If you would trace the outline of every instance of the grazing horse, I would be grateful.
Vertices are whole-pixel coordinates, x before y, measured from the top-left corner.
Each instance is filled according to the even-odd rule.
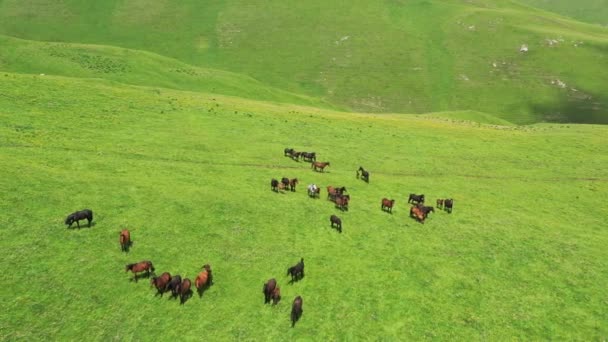
[[[337,195],[337,197],[335,199],[335,206],[339,208],[340,210],[345,211],[345,210],[348,211],[348,206],[350,198],[350,196],[348,195]]]
[[[316,161],[316,153],[314,152],[302,152],[301,154],[301,158],[305,161],[310,162]]]
[[[292,153],[295,152],[293,148],[285,148],[284,151],[284,156],[289,156],[287,155],[291,156]]]
[[[172,297],[177,297],[178,295],[178,291],[177,291],[182,281],[182,279],[180,275],[176,275],[172,277],[170,281],[167,285],[165,289],[165,291],[169,291],[170,290],[172,294]]]
[[[417,206],[412,206],[410,210],[410,217],[411,217],[415,218],[418,222],[423,223],[424,223],[425,218],[426,218],[423,211]]]
[[[362,177],[360,178],[366,182],[369,182],[369,172],[365,170],[360,166],[360,167],[357,171],[356,176],[357,178]]]
[[[273,293],[277,286],[277,283],[275,278],[270,278],[263,286],[263,291],[265,298],[264,304],[269,303]]]
[[[291,282],[297,281],[303,278],[304,276],[304,262],[302,257],[300,261],[300,262],[293,266],[289,267],[287,271],[287,275],[291,275]]]
[[[180,304],[184,304],[186,300],[190,297],[192,293],[191,288],[191,281],[187,278],[186,277],[177,287],[177,292],[179,293],[180,299]]]
[[[444,204],[444,199],[437,199],[436,203],[436,207],[438,208],[442,208]]]
[[[142,261],[137,263],[129,264],[127,264],[125,268],[125,272],[131,271],[134,275],[134,279],[137,283],[138,278],[137,273],[146,271],[147,275],[149,276],[151,271],[152,273],[156,270],[155,269],[151,261],[145,260],[147,261]]]
[[[164,272],[158,277],[153,277],[151,280],[151,288],[152,286],[156,287],[157,291],[156,295],[160,294],[161,298],[162,297],[165,291],[168,284],[171,280],[172,279],[170,273],[166,272]]]
[[[315,161],[311,163],[311,168],[315,170],[313,171],[319,171],[324,172],[324,168],[328,166],[330,166],[330,162],[319,162]]]
[[[130,234],[129,230],[125,229],[124,229],[120,232],[119,241],[121,246],[121,250],[127,252],[131,244]]]
[[[290,184],[290,180],[286,177],[283,177],[281,180],[281,182],[284,186],[284,188],[288,188]]]
[[[410,194],[408,199],[408,203],[414,203],[414,201],[417,203],[424,203],[425,199],[424,198],[424,194],[418,195],[414,194]]]
[[[79,223],[80,220],[87,219],[88,223],[88,227],[90,227],[93,219],[93,212],[89,209],[83,209],[83,210],[75,212],[69,215],[68,216],[65,221],[65,224],[69,226],[67,227],[70,228],[75,221],[77,224],[78,228],[80,228]]]
[[[452,211],[453,205],[453,199],[445,199],[444,204],[444,209],[449,213],[453,212]]]
[[[346,190],[346,188],[344,187],[338,187],[328,186],[327,189],[328,195],[328,199],[335,201],[336,197],[339,196],[343,195]]]
[[[290,180],[289,179],[289,183],[290,191],[295,192],[296,188],[296,186],[299,182],[297,178],[295,178]]]
[[[315,184],[310,184],[307,188],[309,197],[319,197],[320,195],[320,188]]]
[[[278,188],[279,182],[278,180],[273,178],[271,181],[271,191],[273,191],[278,192]]]
[[[201,297],[205,289],[212,284],[212,274],[211,270],[210,265],[206,264],[202,267],[203,271],[200,272],[195,280],[195,286],[199,295],[199,297]]]
[[[381,210],[385,210],[388,212],[392,213],[392,210],[395,200],[393,199],[390,200],[386,198],[383,198],[381,202]]]
[[[297,296],[294,300],[291,313],[292,329],[295,325],[295,324],[300,318],[303,312],[302,305],[303,305],[303,301],[301,296]]]
[[[342,232],[342,228],[341,219],[335,215],[331,215],[330,219],[331,227],[333,228],[335,224],[337,230],[341,233]]]
[[[291,156],[292,159],[296,161],[300,161],[299,160],[301,153],[301,152],[292,151]]]
[[[423,213],[425,218],[427,217],[430,212],[433,212],[434,214],[434,208],[431,206],[423,206],[422,204],[418,204],[416,205]]]
[[[271,296],[270,296],[273,302],[273,305],[277,305],[281,298],[280,288],[278,287],[276,287],[271,294]]]

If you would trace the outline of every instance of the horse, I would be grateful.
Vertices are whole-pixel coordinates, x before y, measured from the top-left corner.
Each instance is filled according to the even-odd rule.
[[[297,296],[294,300],[292,306],[291,314],[292,328],[296,325],[295,324],[300,318],[303,312],[302,305],[303,305],[303,301],[301,296]]]
[[[444,204],[444,209],[449,213],[453,212],[452,211],[453,205],[453,199],[445,199]]]
[[[300,261],[300,262],[293,266],[288,268],[287,273],[287,275],[291,275],[291,282],[297,281],[303,278],[304,276],[304,262],[302,257]]]
[[[307,188],[309,197],[319,197],[320,195],[320,188],[315,184],[309,184]]]
[[[423,213],[425,218],[427,217],[430,212],[433,212],[434,214],[434,208],[431,206],[424,206],[420,203],[416,205]]]
[[[121,251],[129,252],[128,251],[131,244],[130,234],[129,230],[125,229],[123,229],[120,233],[119,240],[121,247]]]
[[[385,210],[388,212],[392,213],[392,210],[395,200],[393,199],[390,200],[386,198],[383,198],[381,202],[381,210]]]
[[[314,152],[302,152],[300,156],[304,161],[311,162],[316,161],[316,153]]]
[[[203,271],[200,272],[195,280],[195,286],[199,295],[199,297],[201,297],[205,289],[212,284],[212,275],[210,265],[206,264],[202,267]]]
[[[425,199],[424,198],[424,194],[418,195],[414,194],[410,194],[408,199],[408,203],[413,203],[414,201],[417,203],[424,203]]]
[[[291,156],[292,159],[296,161],[300,161],[299,160],[301,153],[301,152],[292,151]]]
[[[331,215],[330,219],[331,227],[333,228],[335,224],[337,230],[341,233],[342,232],[342,228],[341,219],[335,215]]]
[[[361,179],[365,180],[364,181],[369,183],[369,172],[365,170],[360,166],[356,173],[356,177],[359,178],[360,176],[360,171],[361,173]]]
[[[290,184],[290,182],[289,178],[285,177],[284,176],[281,180],[281,183],[285,186],[283,187],[288,188]]]
[[[271,296],[270,296],[273,302],[272,306],[273,305],[277,305],[281,298],[280,288],[278,287],[276,287],[271,294]]]
[[[324,168],[328,166],[330,166],[330,162],[319,162],[315,161],[311,163],[311,169],[314,169],[314,171],[319,171],[324,172]]]
[[[88,227],[90,227],[93,219],[93,212],[89,209],[83,209],[83,210],[75,212],[67,216],[66,221],[65,219],[65,224],[68,225],[68,230],[72,225],[75,221],[76,222],[79,229],[80,229],[79,222],[80,220],[87,219],[88,223]]]
[[[271,181],[271,191],[273,191],[278,192],[278,188],[279,182],[278,180],[273,178]]]
[[[153,277],[151,280],[151,288],[152,286],[156,287],[157,291],[156,295],[160,294],[161,298],[162,297],[165,291],[168,284],[171,280],[172,279],[170,273],[166,272],[164,272],[158,277]]]
[[[265,298],[264,304],[269,303],[274,292],[277,286],[276,279],[274,278],[270,278],[263,286],[263,291]]]
[[[410,210],[410,217],[411,217],[415,218],[418,222],[423,223],[424,223],[425,218],[426,218],[423,212],[420,208],[416,206],[412,206]]]
[[[191,288],[191,281],[187,278],[186,277],[177,287],[177,292],[179,293],[180,299],[180,304],[184,304],[186,300],[190,297],[192,293]]]
[[[182,281],[182,279],[180,275],[176,275],[171,278],[165,289],[165,291],[169,291],[170,290],[172,294],[172,297],[177,297],[178,295],[178,291],[177,291]]]
[[[134,275],[134,279],[137,283],[138,278],[137,273],[146,271],[147,275],[149,276],[152,271],[152,274],[155,270],[155,269],[151,261],[145,260],[147,261],[141,261],[137,263],[129,264],[128,263],[125,267],[125,272],[131,271]]]
[[[444,204],[444,199],[437,199],[436,203],[436,207],[438,208],[442,208]]]
[[[348,195],[337,195],[337,197],[335,199],[335,206],[341,210],[344,211],[348,211],[348,206],[350,198],[350,196]]]
[[[288,156],[288,155],[292,156],[291,155],[294,151],[294,149],[292,148],[285,148],[284,151],[284,156]]]
[[[343,194],[346,190],[346,188],[344,187],[338,187],[328,186],[327,189],[328,195],[328,199],[335,201],[336,197]]]
[[[289,181],[290,191],[295,192],[296,186],[299,182],[297,178],[295,178],[290,180]]]

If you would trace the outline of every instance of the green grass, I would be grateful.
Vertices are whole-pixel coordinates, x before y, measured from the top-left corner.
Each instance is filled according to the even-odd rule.
[[[116,53],[124,54],[123,48],[152,52],[187,63],[179,68],[213,74],[209,84],[192,75],[177,75],[170,70],[178,62],[128,51],[134,57],[124,63],[142,66],[132,74],[121,76],[121,82],[207,91],[233,96],[237,90],[249,97],[274,101],[306,94],[298,103],[312,105],[316,102],[358,112],[419,113],[442,111],[474,111],[488,113],[515,124],[527,124],[539,122],[608,123],[608,85],[608,67],[605,56],[608,49],[608,29],[597,25],[586,24],[509,1],[398,0],[375,2],[360,0],[339,3],[323,1],[269,1],[253,5],[249,0],[203,2],[191,0],[126,1],[112,0],[93,3],[86,1],[3,0],[0,4],[0,33],[29,40],[113,46],[118,48],[62,45],[79,54],[117,58]],[[57,75],[87,77],[94,73],[70,58],[60,62],[56,56],[46,57],[46,46],[28,42],[30,54],[0,57],[0,70],[32,73],[52,64]],[[521,44],[529,44],[529,54],[518,53]],[[95,76],[116,80],[115,74],[102,73]],[[280,89],[285,93],[273,95],[273,89]],[[558,80],[567,85],[563,89],[556,85]],[[10,46],[15,42],[2,41]]]
[[[581,21],[599,25],[608,26],[608,0],[587,0],[581,1],[559,0],[518,0],[521,2],[533,6],[574,18]]]
[[[514,340],[605,340],[608,336],[605,285],[607,281],[608,208],[602,203],[608,194],[608,132],[605,126],[540,124],[531,126],[503,126],[449,122],[442,118],[332,112],[310,107],[274,104],[209,94],[122,85],[107,81],[2,73],[0,87],[0,224],[3,256],[0,265],[4,272],[0,334],[1,340],[143,340],[204,339],[217,340]],[[130,282],[123,265],[150,258],[158,270],[193,278],[203,263],[212,264],[216,283],[201,299],[194,297],[181,307],[176,301],[156,298],[147,281]],[[447,196],[455,198],[454,213],[435,212],[423,226],[408,218],[407,194],[424,192],[429,200]],[[328,201],[307,199],[304,186],[310,183],[345,185],[353,198],[349,212],[339,213]],[[327,173],[312,173],[308,164],[283,157],[284,147],[317,152],[321,160],[332,161]],[[95,211],[95,225],[91,229],[67,230],[62,223],[67,213],[87,207]],[[284,296],[278,307],[263,306],[262,283],[276,276]],[[271,177],[297,177],[302,181],[296,193],[276,194],[268,189]],[[304,256],[307,276],[299,283],[290,286],[284,269]],[[297,294],[304,298],[304,315],[294,329],[289,328],[290,303]],[[120,253],[117,233],[124,227],[131,229],[134,244],[129,254]],[[328,217],[336,212],[343,220],[344,231],[341,235],[329,228]],[[396,198],[393,215],[379,211],[380,198]],[[370,185],[354,178],[359,164],[372,172]],[[466,112],[452,115],[460,119],[476,115]]]

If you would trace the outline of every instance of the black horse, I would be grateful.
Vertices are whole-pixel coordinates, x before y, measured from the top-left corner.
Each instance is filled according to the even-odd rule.
[[[91,222],[93,219],[93,212],[89,209],[83,209],[85,210],[78,211],[71,214],[66,218],[65,223],[69,227],[67,228],[71,228],[72,224],[76,221],[78,228],[80,228],[79,224],[79,220],[87,219],[89,228],[91,226]]]
[[[292,325],[292,329],[295,325],[295,324],[300,318],[303,312],[302,305],[303,305],[303,301],[301,296],[297,296],[294,300],[292,307],[291,315]]]
[[[333,229],[334,225],[335,225],[338,231],[341,233],[342,231],[341,219],[335,215],[331,215],[330,220],[331,226]]]
[[[300,155],[300,156],[304,161],[311,162],[316,161],[316,153],[314,152],[302,152]]]
[[[425,219],[431,211],[432,212],[434,213],[434,208],[431,206],[424,206],[421,204],[417,204],[417,206],[422,212],[424,216]]]
[[[444,209],[449,213],[453,212],[452,211],[453,203],[453,199],[445,199],[444,204]]]
[[[291,156],[291,155],[294,151],[294,149],[292,148],[285,148],[284,151],[284,156]]]
[[[287,273],[287,275],[291,275],[291,280],[292,282],[297,281],[303,278],[304,276],[304,263],[303,258],[301,258],[300,262],[293,266],[288,268]]]
[[[362,180],[369,183],[369,172],[364,169],[360,166],[356,174],[357,178],[361,177]]]
[[[281,180],[282,185],[283,184],[285,189],[288,189],[290,185],[290,181],[289,178],[285,177],[284,176]]]
[[[414,201],[417,203],[424,203],[425,200],[424,195],[425,194],[418,195],[414,194],[410,194],[408,199],[408,203],[414,203]]]
[[[170,290],[172,294],[172,297],[175,298],[179,295],[179,288],[182,282],[182,279],[180,275],[176,275],[172,277],[170,281],[167,285],[165,291],[169,291]]]
[[[278,186],[279,182],[278,180],[273,178],[271,181],[271,190],[277,192],[278,192]]]

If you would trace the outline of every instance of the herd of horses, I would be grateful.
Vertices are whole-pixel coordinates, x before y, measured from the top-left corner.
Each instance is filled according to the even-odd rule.
[[[276,278],[272,278],[263,284],[264,304],[270,303],[271,300],[274,307],[281,299],[280,287],[278,286]],[[299,262],[293,266],[289,267],[287,270],[287,275],[291,276],[291,280],[289,283],[299,282],[304,276],[304,260],[302,257]],[[302,306],[302,297],[298,294],[295,298],[292,304],[291,319],[292,323],[292,327],[294,327],[296,322],[299,320],[303,311]]]

